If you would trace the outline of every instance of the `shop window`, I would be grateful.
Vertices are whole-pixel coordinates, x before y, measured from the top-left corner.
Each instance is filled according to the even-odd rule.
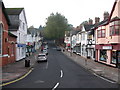
[[[107,51],[105,50],[100,50],[100,59],[101,61],[105,61],[106,63],[107,55]]]
[[[118,59],[118,63],[120,63],[120,52],[119,50],[117,55]]]
[[[111,62],[112,64],[116,64],[117,58],[117,52],[116,51],[112,51],[111,58]]]

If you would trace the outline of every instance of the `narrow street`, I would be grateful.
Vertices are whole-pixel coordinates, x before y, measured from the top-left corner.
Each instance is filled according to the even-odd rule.
[[[6,88],[50,88],[54,90],[54,89],[59,88],[117,88],[117,84],[114,84],[106,81],[95,76],[71,60],[62,53],[61,52],[56,50],[56,47],[53,43],[49,44],[48,55],[48,62],[44,62],[38,63],[36,62],[34,69],[27,77],[17,82],[3,87],[3,89]]]

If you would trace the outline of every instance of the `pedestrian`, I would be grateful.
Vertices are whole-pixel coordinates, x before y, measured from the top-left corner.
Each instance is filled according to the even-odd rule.
[[[43,51],[43,46],[41,46],[41,51]]]

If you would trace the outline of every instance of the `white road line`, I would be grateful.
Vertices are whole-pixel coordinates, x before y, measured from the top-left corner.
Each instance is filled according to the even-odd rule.
[[[61,69],[61,74],[60,76],[62,79],[63,75],[63,71]]]
[[[54,87],[52,90],[54,90],[58,87],[60,83],[58,82]],[[60,74],[61,72],[60,76],[62,79],[63,75],[63,71],[61,69]]]
[[[46,68],[47,70],[48,67],[48,63],[47,61]]]
[[[94,73],[93,72],[94,75],[102,79],[111,83],[116,83],[116,82],[109,80],[98,75]]]
[[[52,90],[55,90],[59,85],[59,83],[57,83]]]

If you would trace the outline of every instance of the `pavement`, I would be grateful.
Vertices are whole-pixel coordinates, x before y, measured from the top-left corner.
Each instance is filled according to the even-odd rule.
[[[11,64],[5,65],[7,66],[2,67],[2,79],[1,77],[0,82],[5,83],[7,83],[17,79],[23,76],[29,72],[31,69],[32,71],[32,69],[34,66],[36,62],[35,60],[35,56],[41,51],[39,50],[38,50],[31,55],[32,56],[26,57],[26,58],[19,61],[17,61]],[[25,67],[25,60],[30,60],[30,67]]]
[[[72,52],[72,56],[70,55],[70,51],[69,53],[66,49],[64,52],[62,50],[63,54],[64,54],[70,58],[72,59],[70,60],[72,60],[81,66],[95,74],[97,76],[99,76],[107,78],[107,80],[109,80],[113,82],[118,82],[118,76],[119,76],[118,73],[118,68],[111,67],[100,63],[94,61],[90,59],[86,59],[86,58],[80,56],[73,53]],[[34,68],[35,62],[36,64],[35,57],[40,51],[41,50],[38,50],[30,56],[25,59],[19,61],[11,64],[5,65],[7,66],[2,67],[2,79],[0,79],[0,80],[3,84],[6,83],[10,82],[19,78],[23,76],[27,73],[33,68]],[[25,60],[28,59],[30,60],[30,67],[25,67]],[[0,86],[4,86],[2,85],[0,85]]]
[[[97,62],[93,61],[95,60],[90,59],[86,59],[86,58],[79,55],[77,55],[73,53],[72,52],[72,56],[71,53],[69,51],[65,50],[65,52],[62,52],[72,60],[84,68],[88,70],[94,74],[95,75],[103,79],[105,79],[112,82],[118,83],[119,82],[120,84],[120,69],[116,68],[117,67],[113,67]]]

